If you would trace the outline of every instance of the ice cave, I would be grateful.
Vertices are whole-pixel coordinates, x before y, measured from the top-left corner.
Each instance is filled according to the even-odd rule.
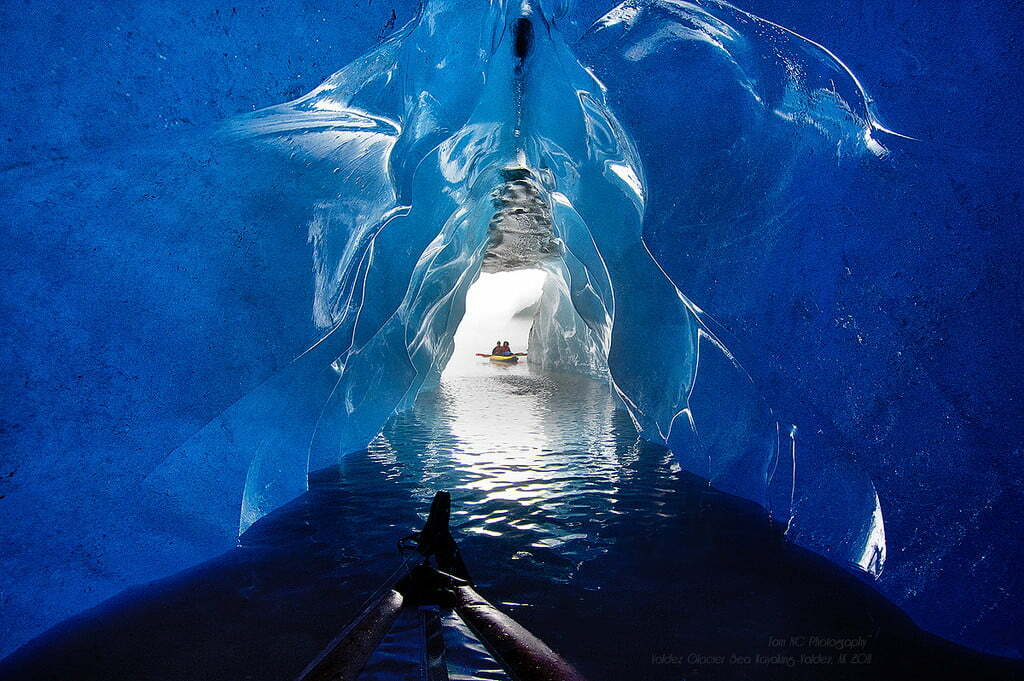
[[[2,257],[5,361],[0,503],[5,548],[0,565],[0,678],[356,678],[315,675],[340,631],[366,626],[366,599],[397,566],[396,539],[428,537],[440,489],[451,492],[451,531],[482,592],[591,679],[660,678],[1024,678],[1022,391],[1020,285],[1021,11],[1002,1],[950,5],[700,0],[521,0],[342,1],[230,7],[203,0],[186,8],[150,3],[5,7],[2,213],[11,244]],[[460,611],[425,605],[393,615],[358,679],[527,679],[500,666],[507,661]]]

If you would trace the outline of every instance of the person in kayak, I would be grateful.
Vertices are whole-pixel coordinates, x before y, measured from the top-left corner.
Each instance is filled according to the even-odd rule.
[[[513,354],[510,348],[509,341],[505,340],[503,343],[501,351],[499,354],[509,356]]]
[[[496,345],[490,354],[493,355],[499,355],[503,354],[503,346],[501,340],[496,341]]]

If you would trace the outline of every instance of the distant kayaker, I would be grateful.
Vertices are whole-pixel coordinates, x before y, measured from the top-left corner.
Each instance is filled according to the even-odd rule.
[[[501,340],[497,341],[495,346],[490,355],[499,355],[503,354],[504,349]]]
[[[509,341],[505,340],[503,343],[502,348],[500,354],[508,356],[513,354],[510,348]]]

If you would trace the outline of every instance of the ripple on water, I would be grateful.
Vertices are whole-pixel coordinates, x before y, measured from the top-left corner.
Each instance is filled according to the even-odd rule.
[[[496,367],[488,376],[445,377],[436,391],[422,396],[411,410],[395,417],[364,454],[351,455],[342,465],[342,474],[325,485],[370,496],[385,504],[414,503],[420,516],[435,491],[443,488],[453,493],[453,529],[472,545],[476,539],[486,543],[489,559],[504,559],[507,572],[526,572],[562,583],[576,573],[581,563],[606,553],[616,533],[608,528],[639,508],[658,514],[659,499],[679,487],[673,460],[663,448],[640,442],[626,413],[618,408],[608,385],[583,376],[532,373],[527,365]]]

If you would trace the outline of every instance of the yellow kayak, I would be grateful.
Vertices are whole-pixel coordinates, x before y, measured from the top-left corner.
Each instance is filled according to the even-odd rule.
[[[518,362],[518,357],[515,355],[489,355],[489,361],[501,364],[513,364]]]

